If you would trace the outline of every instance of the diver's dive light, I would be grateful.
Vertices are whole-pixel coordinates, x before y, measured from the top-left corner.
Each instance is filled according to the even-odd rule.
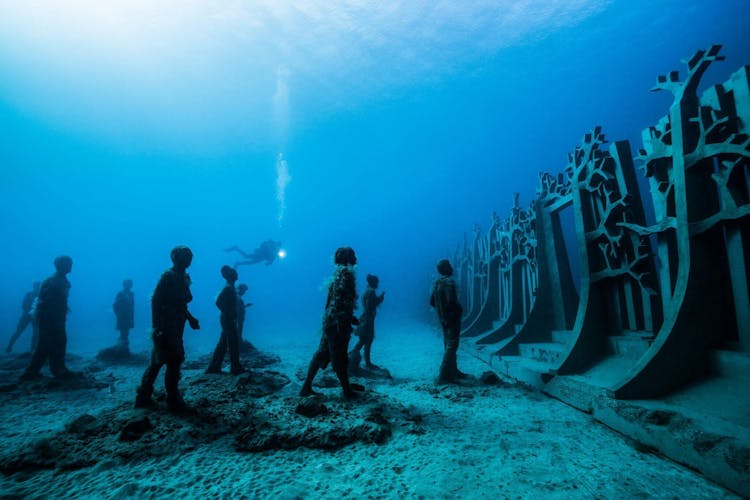
[[[283,259],[285,258],[287,254],[285,250],[284,249],[280,249],[277,254],[279,258]]]

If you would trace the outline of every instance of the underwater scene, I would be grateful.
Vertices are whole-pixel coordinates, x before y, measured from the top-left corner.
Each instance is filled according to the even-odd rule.
[[[0,498],[359,498],[460,499],[749,498],[750,484],[750,1],[746,0],[213,0],[0,0],[0,262],[5,263],[0,291]]]

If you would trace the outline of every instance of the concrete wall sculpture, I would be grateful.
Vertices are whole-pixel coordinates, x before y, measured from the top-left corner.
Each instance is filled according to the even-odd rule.
[[[744,65],[726,82],[698,94],[699,81],[711,64],[724,59],[717,44],[685,61],[687,73],[683,81],[676,70],[658,78],[654,91],[670,91],[675,98],[666,116],[643,131],[639,156],[654,218],[647,222],[630,145],[626,140],[607,145],[600,126],[585,134],[560,174],[541,173],[537,197],[526,210],[519,207],[517,194],[510,214],[503,222],[494,214],[488,234],[476,231],[472,246],[457,253],[459,287],[471,290],[462,340],[501,373],[541,389],[658,448],[674,458],[695,467],[742,494],[750,495],[750,398],[746,398],[750,375],[750,67]],[[701,422],[719,418],[708,431],[689,417],[681,417],[685,435],[651,429],[652,404],[658,404],[668,414],[700,415]],[[739,426],[704,450],[690,438],[726,425]],[[652,400],[649,404],[623,401]]]

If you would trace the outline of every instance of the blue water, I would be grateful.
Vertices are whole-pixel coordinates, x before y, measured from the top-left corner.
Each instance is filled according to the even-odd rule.
[[[21,298],[32,282],[53,273],[52,258],[64,252],[74,257],[68,327],[71,350],[92,351],[115,342],[111,304],[123,278],[133,278],[137,302],[134,346],[147,348],[148,298],[174,244],[187,244],[194,250],[192,311],[205,324],[202,332],[186,341],[207,346],[214,344],[219,323],[213,301],[222,285],[219,267],[236,259],[221,250],[235,243],[249,251],[266,238],[281,239],[289,256],[271,266],[240,267],[240,281],[248,284],[250,338],[282,334],[316,335],[325,297],[323,288],[336,246],[352,245],[359,256],[360,289],[366,273],[378,274],[389,298],[380,310],[380,324],[432,318],[426,300],[437,259],[450,255],[475,222],[486,227],[494,210],[504,217],[517,190],[524,205],[534,196],[538,170],[559,171],[584,132],[601,124],[610,139],[630,139],[637,150],[641,131],[666,113],[671,96],[647,92],[659,74],[682,67],[679,61],[714,43],[723,43],[727,61],[711,66],[703,85],[721,82],[750,59],[750,4],[747,0],[695,1],[657,0],[553,0],[450,2],[411,1],[362,4],[355,2],[214,2],[210,4],[71,1],[67,2],[20,2],[0,0],[0,258],[3,268],[0,291],[0,337],[10,334],[20,311]],[[279,177],[279,154],[283,155],[290,180]]]

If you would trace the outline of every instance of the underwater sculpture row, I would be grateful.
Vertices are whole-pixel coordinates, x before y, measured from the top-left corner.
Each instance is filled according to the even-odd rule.
[[[334,254],[335,270],[329,285],[323,320],[321,341],[309,365],[300,394],[304,397],[321,395],[312,389],[315,375],[330,363],[346,399],[356,398],[366,389],[362,385],[350,382],[350,373],[360,374],[361,352],[363,348],[366,370],[372,375],[390,377],[389,373],[371,362],[370,352],[375,333],[375,320],[377,309],[385,298],[385,292],[376,293],[379,283],[378,276],[367,274],[368,286],[362,297],[363,313],[358,317],[353,314],[358,304],[354,269],[358,260],[352,247],[339,247]],[[186,323],[194,330],[200,330],[200,321],[188,310],[193,298],[190,288],[192,283],[187,270],[192,264],[193,254],[190,248],[179,244],[169,253],[173,266],[162,273],[151,297],[152,336],[153,348],[135,398],[134,408],[155,409],[158,405],[153,399],[154,385],[161,368],[165,367],[166,406],[170,411],[179,413],[192,411],[185,402],[178,386],[185,357],[183,338]],[[34,287],[23,299],[21,318],[5,352],[11,353],[14,342],[30,323],[35,327],[30,360],[19,379],[19,383],[40,381],[44,379],[40,372],[47,361],[55,380],[76,382],[86,377],[84,373],[71,371],[66,367],[68,298],[71,285],[67,277],[73,269],[73,258],[63,255],[54,259],[55,273]],[[237,283],[239,276],[235,267],[223,265],[220,272],[226,283],[215,301],[220,313],[221,334],[205,373],[218,376],[228,352],[231,375],[236,376],[246,373],[239,354],[256,349],[241,338],[247,306],[242,297],[248,286]],[[461,326],[462,307],[458,300],[452,267],[446,258],[436,264],[440,277],[435,281],[429,303],[436,311],[444,332],[445,351],[438,379],[441,384],[454,383],[469,376],[458,369],[456,360]],[[99,352],[97,360],[107,362],[141,364],[145,357],[131,355],[129,348],[129,330],[133,327],[134,307],[132,280],[126,279],[113,304],[117,329],[120,333],[119,344]],[[353,350],[348,351],[352,333],[360,337]]]
[[[63,255],[54,260],[56,272],[40,285],[34,315],[39,332],[30,359],[18,383],[2,383],[22,366],[23,355],[4,363],[0,391],[5,401],[51,395],[56,392],[107,388],[113,396],[116,377],[100,378],[93,375],[114,364],[146,365],[134,402],[79,416],[52,435],[11,448],[0,454],[0,473],[7,475],[43,469],[69,470],[90,467],[105,459],[146,460],[169,454],[180,454],[231,435],[236,450],[253,452],[304,447],[333,450],[357,442],[382,444],[390,437],[393,425],[405,428],[408,433],[424,434],[419,411],[350,381],[350,375],[371,379],[392,379],[389,372],[371,363],[368,346],[373,342],[376,311],[386,293],[377,293],[378,276],[367,275],[368,286],[362,297],[363,313],[354,317],[357,299],[354,267],[358,261],[352,247],[339,247],[334,256],[335,268],[328,290],[320,344],[310,363],[306,376],[300,369],[297,376],[303,383],[298,397],[278,397],[279,391],[291,381],[284,373],[256,369],[280,362],[279,358],[245,350],[240,358],[238,312],[246,309],[236,285],[238,274],[235,268],[223,265],[220,272],[227,282],[215,301],[221,313],[221,336],[213,355],[186,363],[183,339],[185,324],[196,330],[202,326],[189,310],[191,280],[187,273],[194,256],[187,246],[175,246],[169,254],[173,265],[162,273],[151,298],[153,349],[150,358],[130,354],[127,344],[120,343],[114,348],[124,357],[116,361],[97,356],[98,361],[77,372],[66,367],[66,360],[78,364],[82,358],[66,355],[66,317],[73,259]],[[441,277],[435,281],[430,301],[445,331],[445,350],[439,378],[441,384],[498,386],[501,382],[497,375],[487,371],[478,380],[458,370],[457,361],[461,313],[451,264],[445,258],[436,265]],[[132,326],[132,293],[127,280],[113,307],[121,334]],[[317,385],[330,388],[340,385],[345,400],[357,399],[357,405],[330,398],[312,389],[316,373],[330,363],[338,380],[324,375]],[[165,365],[165,394],[153,391],[157,374]],[[218,376],[228,350],[232,377]],[[182,370],[204,370],[203,374],[190,376],[179,385]],[[354,326],[360,340],[352,351],[347,351]],[[48,360],[54,379],[42,376],[39,369]],[[359,351],[365,347],[365,370],[359,367]],[[428,387],[419,389],[435,394],[440,390]],[[168,412],[142,410],[158,410],[164,403]]]
[[[712,86],[698,97],[697,86],[711,63],[724,59],[717,44],[687,59],[687,77],[681,82],[677,71],[659,77],[653,91],[668,90],[675,96],[667,115],[642,132],[643,144],[638,157],[650,189],[654,220],[649,223],[640,195],[630,144],[622,140],[607,146],[600,126],[585,135],[560,174],[541,173],[537,197],[527,208],[520,208],[517,195],[510,216],[502,221],[495,213],[486,235],[475,229],[475,238],[457,251],[455,258],[462,302],[467,305],[462,335],[497,368],[518,379],[534,379],[542,386],[557,376],[591,374],[590,381],[618,399],[661,398],[728,365],[747,375],[747,356],[750,351],[750,124],[750,68],[743,66],[725,83]]]

